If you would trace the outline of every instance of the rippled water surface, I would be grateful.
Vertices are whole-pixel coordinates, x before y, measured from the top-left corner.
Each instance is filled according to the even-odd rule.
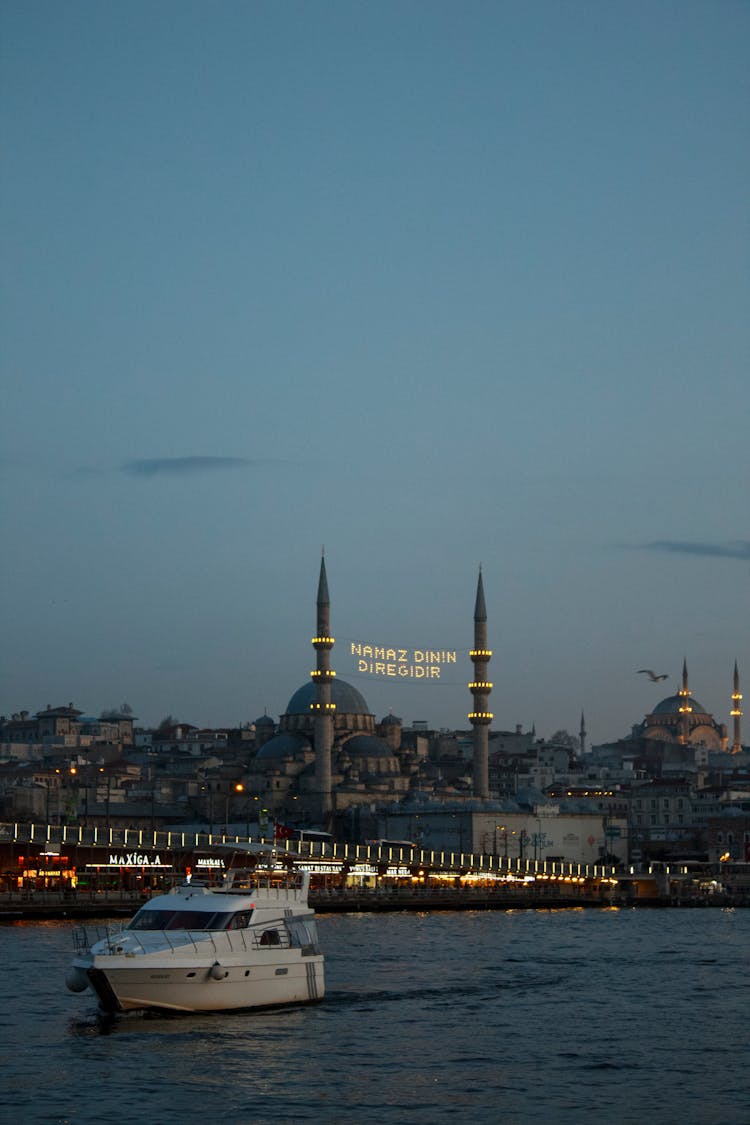
[[[327,997],[321,1005],[261,1013],[163,1018],[125,1017],[106,1033],[97,1023],[93,998],[67,993],[63,979],[72,952],[71,923],[0,924],[1,1121],[21,1125],[140,1122],[170,1125],[304,1122],[409,1123],[455,1122],[642,1123],[658,1125],[749,1125],[750,910],[590,910],[320,916],[320,933],[327,952]]]

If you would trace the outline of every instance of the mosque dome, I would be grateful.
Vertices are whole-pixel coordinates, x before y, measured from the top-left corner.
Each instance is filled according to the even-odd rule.
[[[256,719],[254,722],[255,727],[267,728],[275,726],[274,720],[266,714]]]
[[[337,713],[370,715],[369,708],[364,698],[358,690],[344,680],[336,678],[331,681],[331,702],[335,705]],[[293,694],[286,708],[286,714],[309,715],[311,707],[316,701],[316,685],[311,681],[302,686]]]
[[[402,726],[402,719],[391,712],[387,716],[383,718],[380,725],[385,726]]]
[[[653,714],[678,714],[683,704],[683,698],[679,695],[673,695],[666,698],[656,705],[650,713]],[[694,697],[689,696],[689,704],[693,712],[705,713],[705,709]]]
[[[287,758],[298,758],[311,749],[309,740],[302,735],[294,732],[282,732],[269,740],[257,751],[256,760],[265,760]]]
[[[348,754],[351,759],[364,758],[394,758],[393,752],[387,743],[377,736],[364,734],[351,737],[344,743],[342,749]]]

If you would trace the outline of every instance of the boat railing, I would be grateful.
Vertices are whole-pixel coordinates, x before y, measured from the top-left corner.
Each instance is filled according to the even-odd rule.
[[[282,919],[265,921],[261,927],[251,927],[243,929],[209,930],[151,930],[139,932],[123,927],[76,927],[73,938],[75,951],[82,954],[96,942],[106,939],[110,952],[117,953],[126,952],[124,944],[119,948],[123,937],[127,934],[127,952],[145,954],[168,951],[175,954],[183,953],[189,945],[197,955],[200,945],[210,944],[214,954],[256,951],[291,947],[289,932]]]
[[[76,926],[72,932],[72,938],[74,950],[78,955],[87,952],[92,945],[104,940],[110,945],[120,937],[127,923],[123,921],[99,925]]]
[[[218,889],[226,891],[240,892],[265,891],[272,890],[278,893],[303,890],[308,872],[298,871],[290,872],[268,871],[259,871],[258,869],[234,868],[227,872],[223,882]]]

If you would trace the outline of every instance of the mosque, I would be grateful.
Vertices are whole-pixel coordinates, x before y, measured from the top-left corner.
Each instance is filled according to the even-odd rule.
[[[739,753],[742,748],[740,723],[742,712],[740,708],[742,697],[739,690],[739,674],[736,661],[734,666],[731,716],[733,720],[733,736],[730,748],[727,725],[716,722],[712,715],[695,699],[689,688],[687,664],[683,661],[682,685],[677,694],[669,696],[659,702],[640,724],[633,728],[633,737],[643,737],[669,743],[702,746],[710,750],[724,751],[731,748],[731,753]]]
[[[316,666],[309,681],[294,692],[277,727],[267,714],[255,721],[257,752],[247,771],[250,790],[259,793],[270,810],[325,825],[334,811],[357,805],[398,801],[415,787],[445,797],[458,795],[440,780],[440,772],[428,759],[429,739],[425,732],[404,731],[401,719],[390,714],[379,723],[356,687],[337,677],[329,662],[335,639],[330,635],[330,602],[324,556],[318,582],[316,636],[311,640],[316,653]],[[473,729],[473,791],[467,795],[488,798],[488,732],[492,717],[487,702],[492,686],[486,677],[491,652],[487,649],[485,600],[480,569],[474,615],[473,682],[469,685],[474,705],[468,717]]]

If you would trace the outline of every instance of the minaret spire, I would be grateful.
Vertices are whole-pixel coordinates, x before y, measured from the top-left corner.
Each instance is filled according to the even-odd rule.
[[[585,728],[585,721],[583,709],[581,713],[579,738],[580,740],[580,751],[582,757],[586,752],[586,744],[587,732]]]
[[[741,707],[742,695],[739,689],[739,675],[737,662],[735,659],[733,679],[733,687],[731,715],[733,719],[733,732],[732,753],[738,753],[742,750],[741,739],[741,724],[742,712]]]
[[[689,742],[690,722],[690,716],[692,712],[691,694],[688,684],[688,674],[686,660],[684,657],[682,675],[682,687],[679,692],[680,702],[679,711],[681,716],[679,741],[685,745]]]
[[[336,673],[330,668],[330,653],[335,640],[330,634],[330,603],[325,562],[325,555],[323,550],[320,569],[317,597],[317,634],[311,641],[316,653],[316,667],[310,675],[316,688],[316,701],[310,705],[314,716],[315,771],[319,815],[322,826],[327,826],[332,810],[331,758],[333,740],[333,714],[336,706],[331,700],[331,683]]]
[[[493,717],[489,709],[489,696],[493,685],[487,679],[487,668],[493,652],[487,648],[487,616],[483,585],[482,570],[480,564],[474,614],[474,647],[469,654],[474,666],[474,679],[468,685],[473,697],[473,709],[468,716],[473,728],[473,795],[486,800],[489,795],[488,755],[489,727]]]
[[[327,577],[325,565],[325,552],[324,548],[322,552],[317,597],[317,607],[330,606],[330,600],[327,581]]]

